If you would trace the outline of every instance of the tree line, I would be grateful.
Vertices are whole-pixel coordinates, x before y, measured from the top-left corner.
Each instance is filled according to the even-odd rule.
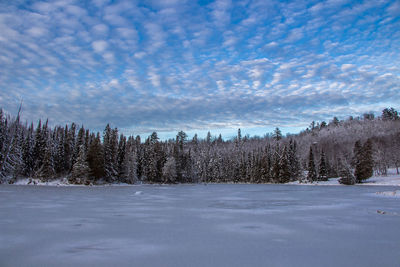
[[[235,138],[224,140],[221,135],[215,137],[209,132],[204,140],[195,135],[190,140],[185,132],[180,131],[174,139],[161,141],[155,131],[143,141],[140,136],[126,136],[108,124],[102,133],[92,131],[74,123],[69,125],[50,127],[47,121],[39,121],[37,125],[21,123],[20,112],[13,118],[0,110],[0,183],[13,183],[21,178],[28,177],[47,181],[67,177],[70,183],[79,184],[122,183],[196,183],[200,182],[267,183],[284,183],[296,180],[307,182],[322,181],[332,177],[341,177],[341,183],[352,184],[369,178],[373,173],[386,174],[389,167],[399,168],[400,164],[400,123],[398,112],[392,108],[385,108],[379,117],[369,114],[340,121],[335,117],[329,122],[312,122],[308,128],[298,134],[283,136],[279,128],[263,137],[242,136],[240,128]]]

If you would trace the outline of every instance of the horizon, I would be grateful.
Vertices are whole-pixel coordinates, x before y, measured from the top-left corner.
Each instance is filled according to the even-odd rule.
[[[126,135],[139,135],[145,138],[155,130],[163,140],[173,138],[180,129],[192,136],[197,132],[200,138],[210,132],[227,140],[236,135],[240,127],[243,135],[262,136],[279,127],[284,135],[288,133],[296,134],[308,127],[312,121],[329,121],[335,116],[342,119],[367,113],[379,114],[386,107],[400,108],[396,101],[400,96],[400,31],[400,2],[391,0],[359,2],[340,0],[314,1],[230,1],[226,0],[208,1],[108,1],[97,0],[89,1],[60,0],[56,1],[17,1],[0,3],[0,65],[0,105],[8,113],[15,114],[23,99],[23,120],[34,122],[47,117],[53,126],[75,123],[101,133],[108,122]]]

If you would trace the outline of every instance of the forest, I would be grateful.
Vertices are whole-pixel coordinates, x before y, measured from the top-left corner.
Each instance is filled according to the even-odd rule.
[[[44,181],[66,178],[70,184],[143,183],[285,183],[291,181],[312,182],[327,179],[331,177],[342,177],[341,182],[347,184],[361,182],[374,174],[385,175],[388,168],[400,168],[400,121],[398,113],[394,108],[385,108],[380,116],[375,117],[373,113],[367,113],[355,118],[351,117],[340,121],[336,116],[329,122],[312,122],[308,128],[297,134],[288,134],[284,137],[279,128],[261,137],[242,136],[240,128],[236,137],[226,140],[220,136],[213,136],[209,131],[205,139],[195,136],[189,139],[184,131],[178,132],[175,139],[161,141],[155,131],[143,141],[140,136],[126,136],[108,124],[102,133],[92,131],[74,123],[69,125],[50,127],[48,121],[38,121],[37,125],[21,122],[20,110],[15,117],[0,110],[0,183],[13,183],[22,178],[35,178]]]

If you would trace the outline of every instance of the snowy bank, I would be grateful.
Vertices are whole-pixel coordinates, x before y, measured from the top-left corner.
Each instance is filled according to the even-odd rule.
[[[25,179],[20,179],[15,182],[14,185],[34,185],[53,186],[75,186],[75,184],[71,184],[69,183],[67,178],[62,178],[50,181],[45,182],[39,179],[31,178],[23,178]]]
[[[396,171],[389,171],[387,176],[373,176],[368,179],[362,183],[360,184],[355,184],[357,185],[361,185],[361,186],[365,185],[386,186],[400,186],[400,175],[395,172]],[[331,178],[327,181],[319,181],[311,183],[300,183],[299,181],[295,181],[287,184],[307,185],[342,185],[338,182],[340,178]]]

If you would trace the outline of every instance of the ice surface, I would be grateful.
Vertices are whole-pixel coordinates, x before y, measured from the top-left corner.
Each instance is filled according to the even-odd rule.
[[[151,185],[129,186],[68,187],[0,185],[0,266],[325,266],[399,266],[400,254],[400,199],[377,193],[377,186],[306,186],[284,185],[217,185],[181,185],[161,186]],[[381,192],[395,192],[399,187],[378,187]]]

